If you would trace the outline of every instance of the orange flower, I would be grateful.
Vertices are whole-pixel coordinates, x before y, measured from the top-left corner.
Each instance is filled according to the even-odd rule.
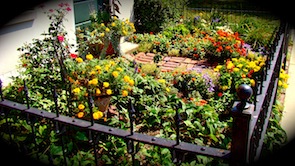
[[[195,104],[198,106],[202,106],[208,103],[207,102],[207,101],[203,99],[201,99],[201,100],[196,102]]]
[[[78,118],[82,118],[84,116],[84,112],[79,112],[77,115]]]

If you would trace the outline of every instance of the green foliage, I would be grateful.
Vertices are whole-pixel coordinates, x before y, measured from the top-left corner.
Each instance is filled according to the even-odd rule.
[[[174,17],[173,8],[172,8],[167,4],[169,3],[162,2],[159,0],[139,0],[134,2],[134,20],[135,18],[134,24],[137,32],[141,33],[145,33],[154,32],[154,33],[159,32],[162,28],[163,24],[169,19]]]

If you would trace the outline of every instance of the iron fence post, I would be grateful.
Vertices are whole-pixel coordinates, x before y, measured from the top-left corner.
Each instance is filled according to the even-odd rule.
[[[239,102],[235,102],[232,109],[233,122],[232,131],[231,157],[231,161],[230,164],[236,166],[245,165],[249,164],[249,157],[250,133],[252,115],[254,111],[254,105],[248,103],[248,99],[252,96],[253,92],[252,88],[250,86],[246,85],[240,85],[237,90],[238,96],[240,100]]]

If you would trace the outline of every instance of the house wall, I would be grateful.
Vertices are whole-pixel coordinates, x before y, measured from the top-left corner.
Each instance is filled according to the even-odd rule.
[[[64,21],[64,26],[68,33],[68,39],[70,44],[76,44],[75,27],[75,18],[74,13],[73,0],[56,0],[45,2],[40,8],[40,5],[36,6],[20,15],[11,21],[2,28],[0,30],[0,77],[3,86],[6,86],[10,81],[9,77],[18,75],[17,68],[18,63],[19,65],[19,60],[20,52],[16,50],[20,47],[25,43],[31,43],[33,39],[42,39],[43,37],[41,34],[48,31],[48,27],[50,23],[50,21],[44,11],[48,11],[50,9],[54,9],[58,8],[58,4],[63,3],[68,3],[70,8],[73,9],[65,16],[67,21]],[[120,14],[118,14],[120,19],[131,19],[133,4],[134,0],[120,0],[122,6],[120,6]]]
[[[20,47],[25,43],[31,43],[34,38],[42,39],[43,37],[41,34],[48,31],[48,27],[50,23],[50,21],[44,11],[48,11],[50,9],[57,9],[59,3],[68,3],[70,8],[73,9],[73,0],[56,0],[58,1],[47,2],[42,5],[43,7],[38,6],[32,7],[32,9],[25,12],[9,22],[5,26],[0,29],[0,78],[4,86],[9,82],[9,77],[17,74],[16,70],[19,63],[19,58],[20,52],[16,49]],[[63,22],[68,33],[69,42],[75,44],[75,26],[73,10],[72,10],[65,16],[67,20]]]

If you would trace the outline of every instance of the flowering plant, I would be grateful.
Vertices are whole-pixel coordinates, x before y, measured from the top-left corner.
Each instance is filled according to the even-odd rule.
[[[78,42],[81,45],[79,50],[85,55],[89,53],[93,54],[94,56],[98,56],[106,51],[107,56],[108,55],[115,54],[119,54],[120,52],[119,48],[120,38],[124,36],[128,36],[132,34],[136,31],[134,26],[132,22],[130,22],[127,18],[126,20],[120,19],[115,16],[111,17],[107,22],[100,19],[99,18],[97,13],[92,13],[90,17],[91,17],[91,23],[86,29],[82,30],[81,28],[77,28],[77,32]],[[105,51],[101,50],[105,49]],[[86,50],[87,52],[84,51]]]
[[[135,83],[131,76],[132,72],[127,70],[127,64],[125,60],[119,57],[113,60],[106,60],[108,59],[101,60],[94,58],[92,54],[88,54],[85,59],[77,56],[66,60],[65,63],[68,69],[68,79],[71,84],[72,94],[73,92],[74,106],[74,111],[79,118],[83,117],[90,113],[89,97],[93,99],[94,103],[93,112],[93,119],[99,119],[103,116],[102,112],[104,112],[103,108],[99,106],[100,101],[102,97],[107,97],[110,99],[112,95],[127,97],[132,91],[133,87]]]
[[[242,56],[238,58],[236,58],[228,59],[225,64],[221,65],[217,65],[214,70],[215,71],[220,73],[219,82],[219,89],[222,91],[226,91],[231,89],[234,90],[240,85],[243,84],[247,84],[253,87],[255,86],[255,83],[254,74],[260,72],[262,67],[264,67],[266,58],[263,56],[255,52],[249,50],[247,56]]]

